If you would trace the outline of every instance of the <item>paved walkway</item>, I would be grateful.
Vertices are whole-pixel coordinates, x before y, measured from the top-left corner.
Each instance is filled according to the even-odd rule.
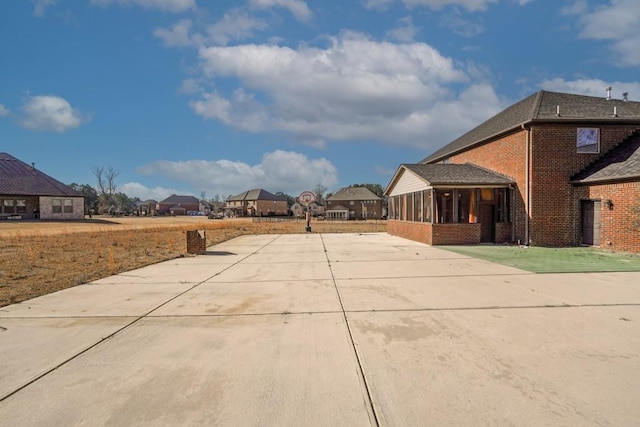
[[[210,248],[207,255],[178,259],[139,269],[0,309],[0,425],[230,425],[292,426],[543,425],[638,425],[640,414],[640,273],[537,275],[464,256],[384,234],[305,234],[244,236]]]

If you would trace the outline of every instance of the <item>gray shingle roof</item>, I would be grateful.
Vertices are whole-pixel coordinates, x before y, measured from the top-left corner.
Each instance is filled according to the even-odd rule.
[[[626,140],[608,152],[571,178],[571,181],[575,183],[593,183],[605,181],[615,181],[640,178],[640,132],[635,132]]]
[[[199,205],[199,200],[195,196],[183,195],[179,195],[173,194],[159,203],[164,204],[181,205],[190,204]]]
[[[433,163],[490,139],[512,131],[524,124],[536,122],[568,122],[577,121],[586,123],[607,121],[613,123],[622,123],[630,121],[638,123],[640,119],[640,102],[618,100],[605,98],[544,91],[539,91],[507,108],[499,113],[422,160],[420,163]],[[559,106],[560,115],[555,115]],[[615,106],[617,117],[613,116]]]
[[[327,200],[332,201],[348,201],[355,200],[353,201],[368,200],[380,200],[380,198],[372,192],[366,187],[348,187],[342,189],[327,199]]]
[[[401,166],[411,171],[423,179],[432,186],[445,185],[509,185],[514,181],[504,176],[480,167],[468,163],[466,164],[402,164]]]
[[[74,190],[70,187],[12,156],[7,153],[0,153],[0,195],[41,196],[58,196],[83,197],[83,194]]]
[[[265,200],[269,200],[282,201],[287,199],[273,194],[265,190],[261,189],[254,189],[239,194],[231,197],[226,200],[231,201],[244,201]]]

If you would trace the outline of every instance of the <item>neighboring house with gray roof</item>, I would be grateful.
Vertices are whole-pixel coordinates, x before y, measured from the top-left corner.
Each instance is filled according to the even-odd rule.
[[[567,246],[586,245],[640,253],[640,102],[617,99],[540,91],[511,106],[433,153],[417,164],[404,164],[399,167],[384,193],[390,197],[389,232],[431,244],[446,244],[492,242],[514,242],[544,246]]]
[[[347,187],[340,190],[326,199],[326,219],[333,220],[374,219],[382,219],[382,199],[365,187]]]
[[[263,189],[254,189],[229,197],[226,201],[226,215],[239,217],[250,216],[284,216],[288,215],[288,204],[286,198],[281,196],[275,195]]]
[[[84,219],[84,195],[35,168],[35,164],[29,165],[6,153],[0,153],[0,219],[32,219],[73,220]]]
[[[198,198],[188,195],[178,195],[174,194],[159,202],[157,212],[161,215],[186,215],[191,212],[199,212],[200,206],[200,202]]]

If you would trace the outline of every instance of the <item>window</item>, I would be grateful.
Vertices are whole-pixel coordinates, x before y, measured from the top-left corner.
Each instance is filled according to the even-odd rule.
[[[64,213],[73,213],[73,201],[70,199],[65,199],[64,202]]]
[[[26,213],[26,200],[16,200],[16,213],[23,214],[21,213]]]
[[[1,209],[2,209],[2,213],[9,214],[13,214],[15,213],[14,200],[10,200],[6,199],[2,200],[2,204]]]
[[[62,200],[60,199],[53,199],[52,202],[52,213],[62,213]]]
[[[577,153],[599,153],[600,132],[600,128],[577,128],[577,134],[576,143]]]

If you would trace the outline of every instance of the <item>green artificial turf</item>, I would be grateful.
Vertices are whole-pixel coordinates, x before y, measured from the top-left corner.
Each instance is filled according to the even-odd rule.
[[[475,245],[473,246],[437,246],[440,248],[461,254],[509,266],[536,273],[590,272],[640,271],[640,255],[608,252],[596,249],[583,247],[561,248],[531,247],[488,245]]]

